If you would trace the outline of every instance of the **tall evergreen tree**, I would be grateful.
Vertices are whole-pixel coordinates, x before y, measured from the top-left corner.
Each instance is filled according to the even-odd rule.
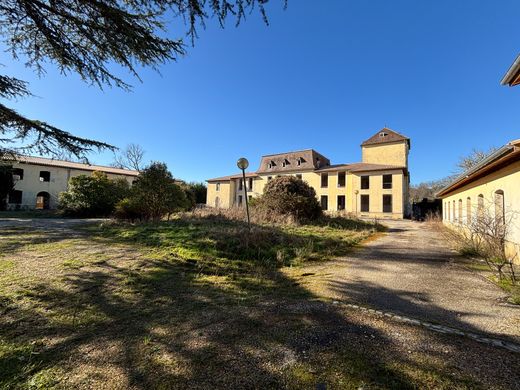
[[[186,34],[193,43],[197,36],[197,27],[204,26],[207,19],[214,18],[223,26],[227,18],[232,17],[238,25],[248,13],[256,9],[267,23],[264,6],[269,0],[1,0],[0,5],[0,38],[15,60],[22,60],[40,75],[44,75],[47,64],[56,65],[62,74],[78,73],[85,82],[101,87],[114,86],[130,90],[130,85],[117,74],[119,73],[108,65],[115,63],[139,79],[138,67],[151,67],[155,69],[164,62],[175,60],[186,53],[184,38],[172,39],[163,36],[167,28],[165,17],[171,17],[184,23]],[[41,121],[28,118],[0,102],[0,155],[16,152],[34,150],[46,154],[57,154],[63,149],[79,157],[93,149],[114,148],[106,143],[77,137],[68,132]],[[27,83],[14,77],[0,74],[0,99],[7,100],[31,95]]]

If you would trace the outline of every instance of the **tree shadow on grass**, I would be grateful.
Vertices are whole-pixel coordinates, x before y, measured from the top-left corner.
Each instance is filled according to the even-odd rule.
[[[413,362],[381,330],[353,320],[336,306],[323,302],[278,270],[276,266],[267,266],[260,257],[253,259],[251,268],[244,266],[248,256],[236,254],[235,258],[245,263],[230,270],[220,261],[217,266],[202,268],[173,256],[169,257],[161,252],[162,258],[145,258],[127,268],[116,260],[72,270],[64,282],[56,285],[36,283],[19,298],[5,297],[1,302],[0,334],[4,352],[0,356],[0,385],[19,387],[37,379],[39,385],[59,384],[66,387],[96,388],[103,384],[115,387],[143,389],[160,388],[311,388],[320,383],[354,389],[364,385],[376,388],[412,389],[418,387],[417,379],[387,363],[392,360],[440,376],[439,367]],[[145,236],[125,235],[120,241],[140,247]],[[150,247],[167,245],[173,238],[164,236],[152,237]],[[109,245],[106,237],[90,236],[91,245]],[[366,341],[367,334],[379,341],[377,345],[369,346]],[[202,235],[198,244],[206,249]],[[139,233],[149,235],[149,229]],[[461,381],[469,387],[473,383]],[[226,253],[216,250],[215,255]]]

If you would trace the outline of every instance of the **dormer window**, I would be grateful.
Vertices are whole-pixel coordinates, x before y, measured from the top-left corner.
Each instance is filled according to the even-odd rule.
[[[316,164],[317,168],[320,168],[321,162],[320,158],[318,156],[316,159]]]
[[[301,157],[300,156],[297,160],[297,166],[301,166],[301,164],[305,162],[305,159]]]
[[[286,166],[290,165],[290,163],[287,159],[284,159],[283,163],[282,161],[282,167],[286,167]]]
[[[276,166],[276,164],[272,159],[268,164],[268,168],[270,169]]]

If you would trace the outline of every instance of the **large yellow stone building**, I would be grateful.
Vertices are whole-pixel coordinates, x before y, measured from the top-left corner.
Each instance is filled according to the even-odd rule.
[[[384,128],[361,144],[363,162],[332,165],[327,157],[311,149],[263,156],[258,171],[246,174],[247,194],[251,197],[260,196],[267,182],[277,176],[290,175],[297,176],[313,187],[324,211],[344,211],[364,217],[403,219],[409,212],[408,198],[409,184],[408,157],[410,146],[410,139],[388,128]],[[212,207],[223,208],[243,206],[245,193],[241,174],[237,174],[208,180],[207,205]]]
[[[94,171],[104,172],[110,179],[123,178],[127,180],[130,184],[135,180],[138,175],[137,171],[65,161],[40,157],[18,156],[15,161],[3,161],[13,167],[13,175],[15,179],[15,187],[8,197],[8,209],[52,209],[57,208],[59,192],[67,191],[70,177],[82,175],[91,175]]]
[[[517,255],[516,262],[520,262],[520,140],[515,140],[504,146],[471,169],[460,176],[437,194],[443,201],[443,221],[446,226],[455,229],[464,228],[473,225],[480,217],[486,222],[492,218],[508,223],[506,248],[507,252],[513,256]]]

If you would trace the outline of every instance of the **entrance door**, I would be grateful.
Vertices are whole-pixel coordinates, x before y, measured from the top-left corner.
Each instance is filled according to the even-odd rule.
[[[50,197],[49,193],[45,192],[41,192],[37,194],[36,201],[36,209],[41,209],[39,210],[45,209],[49,209],[50,205]]]

